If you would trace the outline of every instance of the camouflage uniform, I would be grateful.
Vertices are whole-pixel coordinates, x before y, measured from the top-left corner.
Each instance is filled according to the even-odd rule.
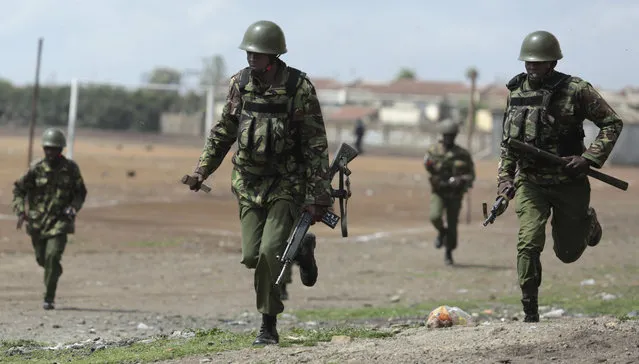
[[[67,234],[74,234],[75,214],[82,208],[87,192],[79,167],[75,162],[59,154],[57,162],[53,163],[45,159],[33,163],[27,172],[16,181],[14,185],[12,209],[19,216],[26,216],[27,226],[27,232],[31,238],[37,263],[44,268],[44,284],[46,289],[44,296],[45,308],[53,308],[58,280],[63,271],[62,266],[60,262],[67,242]],[[58,129],[49,129],[44,132],[43,139],[43,147],[54,147],[62,149],[65,145],[64,135]],[[29,209],[25,215],[25,202],[28,202]]]
[[[545,226],[552,210],[552,233],[555,255],[564,263],[576,262],[583,253],[587,245],[594,246],[600,241],[602,233],[595,211],[590,206],[590,185],[587,176],[571,174],[564,167],[516,154],[502,143],[498,171],[498,181],[500,185],[514,183],[517,215],[519,222],[517,267],[526,321],[535,322],[539,320],[537,298],[542,275],[540,256],[545,244]],[[539,83],[532,82],[529,75],[522,73],[514,77],[507,85],[510,91],[504,116],[503,139],[512,138],[521,140],[563,157],[578,156],[585,158],[592,167],[601,168],[610,154],[623,127],[622,121],[591,84],[579,78],[551,70]],[[558,42],[552,34],[541,30],[528,35],[523,42],[519,60],[533,62],[552,62],[562,58]],[[587,118],[599,127],[600,133],[586,150],[584,142],[583,122]]]
[[[228,94],[221,118],[210,132],[195,171],[205,179],[217,169],[236,140],[239,146],[232,158],[232,191],[238,200],[242,239],[242,264],[251,269],[255,269],[254,280],[257,310],[263,314],[263,326],[255,344],[278,342],[278,337],[275,328],[275,317],[284,310],[280,290],[275,288],[274,283],[282,265],[276,257],[283,253],[288,237],[304,205],[332,206],[330,181],[327,177],[329,164],[325,126],[315,88],[303,72],[288,66],[274,55],[272,63],[278,65],[274,85],[263,84],[247,67],[231,77]],[[283,33],[276,24],[265,20],[250,25],[239,48],[250,52],[275,55],[286,53]],[[308,234],[298,258],[302,282],[308,286],[314,285],[317,273],[312,251],[315,245],[315,236]],[[265,331],[270,334],[263,337]]]
[[[466,149],[454,143],[454,138],[458,131],[457,124],[450,121],[443,121],[443,136],[450,135],[452,145],[446,145],[443,140],[430,146],[424,158],[424,165],[430,176],[430,182],[432,190],[430,202],[430,221],[439,233],[435,243],[436,249],[445,246],[445,262],[449,265],[453,263],[452,252],[457,246],[457,226],[464,193],[471,187],[475,179],[475,172],[472,157]],[[446,211],[446,221],[448,226],[446,227],[442,219],[444,211]]]

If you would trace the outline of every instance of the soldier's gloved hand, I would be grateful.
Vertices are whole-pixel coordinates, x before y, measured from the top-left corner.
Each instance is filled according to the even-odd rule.
[[[205,178],[204,177],[199,171],[193,172],[190,176],[188,183],[190,190],[195,191],[199,191]]]
[[[424,161],[424,165],[426,170],[431,173],[435,172],[434,171],[434,161],[431,159],[427,157]]]
[[[509,200],[505,199],[504,199],[497,208],[495,212],[496,216],[499,216],[505,212],[509,204]],[[498,196],[496,200],[500,198]]]
[[[584,174],[588,172],[590,165],[589,161],[585,158],[581,156],[570,156],[566,157],[561,157],[569,162],[564,167],[566,173],[572,176],[579,176]]]
[[[18,220],[16,225],[16,229],[19,230],[22,228],[24,222],[27,221],[28,221],[27,215],[23,212],[23,213],[18,214]]]
[[[306,211],[312,216],[312,221],[311,225],[312,225],[316,222],[320,221],[329,209],[329,206],[317,205],[307,205],[302,208]]]
[[[448,181],[449,186],[450,186],[456,189],[461,187],[464,183],[464,181],[462,178],[456,177],[450,177]]]
[[[497,190],[497,195],[505,195],[508,199],[509,200],[513,198],[515,194],[515,188],[513,182],[509,180],[504,180],[499,182]]]

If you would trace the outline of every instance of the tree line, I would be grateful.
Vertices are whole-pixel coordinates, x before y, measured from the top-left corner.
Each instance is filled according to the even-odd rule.
[[[79,86],[78,94],[76,126],[83,127],[117,130],[130,130],[154,132],[159,131],[161,114],[165,112],[203,113],[205,109],[205,92],[197,90],[182,92],[167,90],[156,90],[144,88],[132,89],[122,86],[88,84]],[[32,102],[34,85],[18,86],[0,78],[0,126],[10,124],[21,126],[28,125],[32,117]],[[39,88],[36,125],[65,126],[68,122],[70,98],[70,85],[51,86],[42,84]],[[214,56],[204,60],[203,69],[189,72],[198,76],[200,85],[220,84],[225,76],[224,59],[220,56]],[[181,85],[189,73],[166,67],[158,67],[142,77],[144,82],[152,84],[162,84]]]

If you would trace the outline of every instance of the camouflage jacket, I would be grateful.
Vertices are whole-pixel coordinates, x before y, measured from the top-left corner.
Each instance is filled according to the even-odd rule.
[[[233,156],[232,189],[241,204],[252,206],[262,206],[278,199],[287,199],[302,204],[332,205],[331,188],[328,172],[329,167],[327,138],[324,122],[316,92],[310,80],[300,71],[287,67],[284,62],[278,60],[278,72],[275,86],[265,86],[252,76],[248,67],[231,77],[228,95],[220,119],[212,128],[204,146],[196,171],[207,177],[217,169],[236,140],[239,146]]]
[[[462,147],[456,144],[449,150],[446,149],[441,141],[430,146],[424,158],[424,165],[430,176],[429,178],[433,192],[444,196],[453,197],[460,197],[471,187],[476,178],[474,164],[472,157],[468,151]],[[456,187],[450,184],[450,177],[460,178],[463,182]]]
[[[29,209],[27,215],[28,219],[27,230],[29,234],[44,237],[50,237],[60,234],[74,233],[74,218],[63,214],[66,208],[71,207],[78,211],[83,207],[87,192],[79,167],[76,163],[61,156],[60,164],[54,169],[43,159],[32,164],[29,170],[14,183],[12,207],[17,216],[25,212],[25,202],[28,201]]]
[[[517,138],[547,151],[561,156],[580,155],[587,159],[596,168],[601,168],[610,154],[623,128],[622,120],[618,116],[591,84],[579,78],[553,71],[542,87],[532,89],[524,72],[511,80],[507,86],[510,90],[503,122],[503,140],[509,137]],[[498,167],[498,183],[507,180],[513,181],[515,177],[532,181],[539,184],[553,184],[567,182],[574,178],[567,175],[561,166],[541,160],[537,160],[517,154],[502,143]],[[586,150],[583,140],[584,136],[583,122],[586,118],[596,124],[600,130],[596,138]]]

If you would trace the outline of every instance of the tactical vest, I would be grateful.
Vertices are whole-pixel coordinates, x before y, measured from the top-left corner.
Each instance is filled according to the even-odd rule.
[[[504,116],[503,127],[503,139],[512,138],[532,144],[542,149],[556,153],[562,156],[580,154],[584,135],[583,128],[581,124],[574,128],[568,129],[560,125],[548,111],[555,91],[572,77],[572,76],[555,71],[552,77],[544,82],[543,86],[536,90],[523,91],[523,85],[527,74],[522,73],[514,77],[506,86],[510,91],[510,101]]]
[[[248,172],[258,175],[273,175],[281,172],[281,165],[291,154],[297,159],[301,158],[301,139],[300,123],[293,123],[294,109],[294,97],[305,75],[302,71],[288,66],[288,80],[283,86],[273,86],[263,93],[256,93],[250,80],[250,68],[243,69],[240,74],[239,88],[242,100],[242,107],[239,118],[238,139],[238,149],[235,160],[237,166]]]

